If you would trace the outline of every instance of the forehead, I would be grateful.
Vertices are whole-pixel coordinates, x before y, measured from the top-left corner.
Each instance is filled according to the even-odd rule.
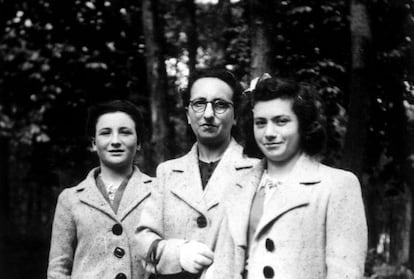
[[[194,82],[191,88],[190,94],[190,99],[204,98],[204,99],[208,100],[221,99],[231,101],[233,96],[233,90],[228,84],[221,80],[217,78],[209,77],[201,78]]]
[[[135,128],[135,123],[131,116],[128,114],[124,112],[109,112],[111,113],[106,113],[101,115],[97,120],[96,127],[98,129],[107,127],[120,126]]]
[[[278,99],[274,99],[265,101],[259,101],[254,105],[253,110],[254,117],[273,117],[283,115],[296,116],[293,110],[293,100],[289,99],[285,99],[277,98]]]

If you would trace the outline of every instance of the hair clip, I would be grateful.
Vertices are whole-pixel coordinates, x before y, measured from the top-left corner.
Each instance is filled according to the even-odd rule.
[[[258,77],[257,77],[251,80],[251,81],[249,86],[250,87],[243,91],[243,94],[246,94],[253,91],[256,87],[258,83],[270,78],[272,78],[270,74],[266,73],[265,73]]]

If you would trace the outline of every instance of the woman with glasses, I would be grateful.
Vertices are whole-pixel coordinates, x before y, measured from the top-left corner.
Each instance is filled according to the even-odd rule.
[[[246,135],[246,145],[244,151],[247,155],[262,158],[262,162],[250,170],[229,187],[229,195],[223,207],[225,213],[221,222],[217,222],[213,230],[212,245],[214,252],[214,262],[203,276],[210,279],[249,278],[336,279],[356,279],[363,278],[365,256],[367,245],[367,229],[359,181],[355,175],[350,172],[320,164],[317,159],[324,145],[325,136],[315,95],[310,87],[293,81],[266,76],[252,89],[250,102],[246,108],[244,127]]]
[[[99,159],[99,167],[92,169],[84,180],[76,186],[64,190],[59,196],[54,218],[48,267],[47,278],[80,278],[96,279],[107,278],[123,279],[132,278],[143,279],[146,274],[137,255],[133,240],[136,224],[139,220],[142,207],[148,199],[153,186],[152,178],[142,173],[134,164],[134,159],[137,151],[140,147],[144,133],[143,120],[136,106],[127,101],[113,101],[92,107],[89,111],[89,116],[87,126],[88,135],[91,139],[91,144]]]
[[[209,237],[208,232],[217,217],[218,209],[225,196],[226,189],[234,178],[246,172],[257,160],[247,158],[242,155],[242,148],[232,136],[233,127],[236,121],[236,115],[242,89],[239,83],[230,72],[223,70],[208,70],[198,73],[190,79],[188,88],[183,95],[183,102],[186,108],[186,116],[197,140],[190,151],[182,157],[162,163],[157,169],[157,178],[159,189],[151,198],[141,217],[136,236],[142,259],[146,260],[148,269],[154,273],[172,278],[198,278],[201,271],[213,262],[213,253],[205,243]]]

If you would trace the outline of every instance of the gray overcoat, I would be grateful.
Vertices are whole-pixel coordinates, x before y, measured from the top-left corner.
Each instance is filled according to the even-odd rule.
[[[179,261],[180,247],[186,241],[191,240],[206,242],[209,237],[209,230],[217,217],[218,208],[221,201],[226,198],[225,190],[232,185],[233,180],[244,173],[259,161],[255,159],[244,157],[242,153],[242,148],[233,138],[203,191],[200,174],[198,158],[197,143],[192,147],[191,151],[182,157],[162,163],[157,169],[157,183],[158,191],[151,196],[143,211],[136,237],[141,257],[144,261],[151,243],[155,240],[161,238],[167,240],[157,251],[159,262],[157,268],[160,273],[167,274],[180,273],[182,269]]]
[[[203,278],[213,279],[245,278],[249,278],[312,279],[356,279],[363,278],[364,264],[367,247],[367,228],[359,181],[352,173],[323,165],[302,154],[285,186],[274,192],[266,205],[248,252],[247,237],[250,207],[264,170],[264,163],[259,164],[232,185],[226,201],[223,207],[225,212],[221,221],[217,222],[212,234],[211,245],[214,251],[214,262],[203,275]]]
[[[97,279],[110,278],[124,278],[144,279],[144,270],[136,253],[137,249],[133,245],[132,239],[143,205],[150,195],[153,185],[152,178],[144,174],[136,167],[124,191],[118,210],[116,215],[97,187],[94,176],[96,169],[92,170],[85,179],[77,186],[66,189],[60,194],[56,208],[53,226],[47,278],[52,279],[70,278],[74,279],[79,278]]]

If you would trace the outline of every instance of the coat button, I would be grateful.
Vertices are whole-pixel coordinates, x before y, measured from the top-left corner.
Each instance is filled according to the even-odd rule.
[[[197,219],[197,224],[199,228],[203,228],[207,226],[207,221],[205,217],[203,216],[199,216]]]
[[[118,273],[115,278],[116,279],[126,279],[127,278],[125,274],[123,273]]]
[[[275,248],[275,247],[274,243],[272,239],[267,238],[265,242],[265,246],[266,248],[269,252],[273,252]]]
[[[113,234],[117,235],[121,235],[123,231],[123,229],[121,225],[119,224],[115,224],[112,228],[112,230]]]
[[[263,269],[263,273],[265,278],[273,278],[274,276],[274,272],[273,268],[269,266],[265,266]]]
[[[125,254],[125,250],[119,247],[116,247],[114,251],[114,255],[119,258],[122,258]]]

